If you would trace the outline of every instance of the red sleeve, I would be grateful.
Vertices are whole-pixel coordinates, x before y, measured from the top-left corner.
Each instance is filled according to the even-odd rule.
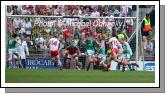
[[[91,31],[90,27],[88,30],[89,34]]]
[[[76,46],[75,50],[78,51],[78,48]]]
[[[68,31],[63,31],[63,35],[66,39],[67,38],[69,34],[68,35]]]
[[[84,29],[82,29],[81,32],[84,32]]]
[[[69,51],[69,47],[67,47],[66,50]]]

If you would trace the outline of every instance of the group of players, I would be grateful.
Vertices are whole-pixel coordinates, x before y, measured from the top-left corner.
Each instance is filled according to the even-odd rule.
[[[132,55],[132,51],[123,34],[117,35],[117,37],[111,33],[110,32],[108,37],[103,37],[105,36],[101,35],[97,38],[95,38],[93,34],[89,34],[86,38],[85,35],[81,35],[83,44],[85,44],[86,51],[83,53],[81,53],[79,47],[78,49],[77,41],[75,41],[72,39],[68,39],[70,43],[68,46],[63,49],[63,52],[61,51],[59,47],[61,42],[58,39],[57,35],[53,37],[49,40],[48,46],[50,49],[50,53],[54,64],[58,64],[61,70],[63,69],[63,66],[60,60],[60,53],[63,53],[66,64],[71,62],[72,58],[73,60],[74,58],[75,62],[76,69],[80,70],[81,65],[78,58],[84,55],[86,56],[86,70],[88,71],[90,68],[90,66],[96,63],[97,64],[98,62],[99,67],[101,67],[104,69],[102,70],[108,71],[110,70],[111,62],[114,61],[118,63],[118,64],[122,66],[122,71],[125,71],[125,68],[127,64],[129,68],[131,71],[131,64],[129,64],[129,61]],[[106,45],[107,43],[109,46],[109,50],[107,50],[107,55],[105,51]]]
[[[25,63],[26,59],[26,56],[29,56],[29,49],[27,45],[27,43],[24,37],[25,36],[19,36],[21,37],[17,36],[19,35],[13,34],[11,39],[8,41],[7,50],[8,50],[7,57],[7,67],[10,68],[26,68],[26,61]]]
[[[80,52],[80,50],[77,45],[78,43],[71,38],[68,42],[70,42],[69,45],[64,48],[65,49],[60,48],[61,42],[59,39],[58,35],[51,36],[51,37],[48,43],[47,44],[50,50],[50,55],[55,67],[57,67],[57,64],[61,71],[63,69],[63,65],[61,61],[60,60],[60,55],[62,55],[62,53],[65,60],[65,64],[70,64],[73,58],[75,61],[75,63],[76,69],[80,70],[81,66],[81,62],[79,62],[79,57],[84,56],[86,56],[86,70],[88,71],[90,68],[90,66],[96,63],[97,64],[98,62],[98,66],[103,68],[103,70],[108,71],[110,70],[110,67],[113,61],[117,62],[118,64],[122,66],[122,71],[125,71],[125,68],[127,64],[129,68],[131,71],[131,65],[129,62],[130,59],[132,55],[132,51],[123,34],[118,35],[112,34],[114,33],[109,33],[107,37],[101,35],[100,34],[98,38],[95,38],[93,34],[89,34],[86,38],[84,34],[82,35],[81,35],[83,43],[81,44],[85,44],[86,51],[83,53]],[[18,61],[18,65],[20,68],[22,64],[24,68],[26,68],[25,59],[26,54],[29,55],[28,48],[26,42],[24,41],[24,37],[17,37],[17,35],[13,35],[14,38],[9,41],[8,46],[9,46],[8,53],[9,57],[8,58],[8,63],[11,64],[12,64],[13,55],[15,55],[17,57]],[[109,46],[109,51],[108,49],[106,54],[106,44],[110,45]]]

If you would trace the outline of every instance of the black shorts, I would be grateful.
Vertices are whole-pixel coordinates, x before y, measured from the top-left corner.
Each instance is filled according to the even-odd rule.
[[[149,36],[149,32],[142,32],[142,36]]]

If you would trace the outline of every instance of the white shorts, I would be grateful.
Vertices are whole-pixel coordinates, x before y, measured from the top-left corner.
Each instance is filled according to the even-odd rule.
[[[67,58],[73,58],[78,54],[76,53],[72,55],[70,54],[67,55]]]
[[[12,48],[14,49],[9,49],[8,52],[9,56],[8,54],[8,60],[12,60],[13,56],[14,53],[18,53],[17,52],[16,48]],[[15,55],[14,59],[16,57]]]
[[[87,50],[87,54],[90,56],[94,56],[95,52],[96,51],[91,50]]]
[[[131,56],[129,55],[131,54],[125,54],[125,58],[128,62],[129,61]]]
[[[101,58],[106,59],[106,55],[102,54],[100,54],[99,53],[98,58]]]
[[[126,61],[129,61],[130,59],[130,54],[122,54],[121,57],[120,55],[118,59]]]

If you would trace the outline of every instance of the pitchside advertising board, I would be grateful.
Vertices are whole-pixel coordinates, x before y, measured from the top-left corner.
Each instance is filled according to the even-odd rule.
[[[49,58],[27,58],[26,61],[26,68],[33,69],[46,68],[54,68],[54,66],[52,60]]]
[[[155,71],[155,61],[143,61],[145,62],[141,61],[138,61],[137,63],[139,66],[139,67],[135,69],[138,71],[144,71],[142,70],[149,71]],[[110,69],[111,70],[119,70],[119,67],[117,63],[113,61],[112,62]],[[131,63],[136,63],[135,61],[131,61]],[[127,71],[129,69],[127,65],[126,68]],[[120,69],[122,68],[121,66]]]
[[[27,68],[32,69],[47,68],[54,68],[54,66],[51,59],[49,58],[27,58],[26,62],[27,66]],[[138,63],[136,63],[140,66],[137,68],[136,69],[136,70],[141,71],[145,70],[146,71],[155,71],[155,61],[144,61],[144,64],[143,61],[138,61]],[[112,62],[110,69],[111,70],[118,70],[119,68],[117,63],[113,61]],[[131,61],[131,63],[135,63],[135,61]],[[128,66],[126,66],[126,70],[128,70]],[[60,60],[63,61],[63,59]]]

